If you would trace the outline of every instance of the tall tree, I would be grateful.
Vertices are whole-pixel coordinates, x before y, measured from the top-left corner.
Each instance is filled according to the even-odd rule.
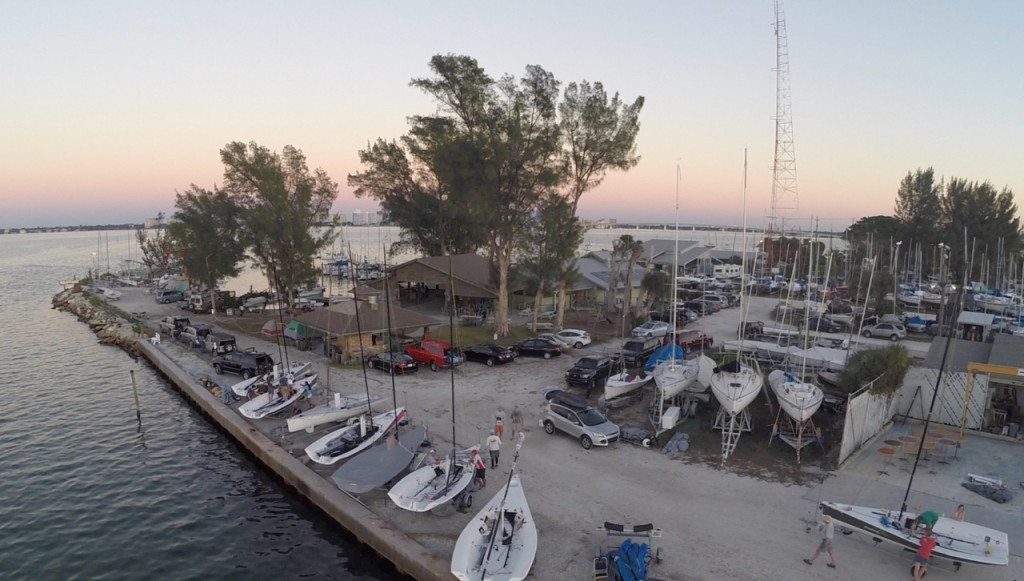
[[[982,257],[989,262],[998,262],[997,252],[1001,246],[1005,256],[1015,255],[1021,248],[1021,227],[1012,191],[1005,188],[999,193],[990,182],[979,183],[953,177],[948,183],[941,202],[946,224],[942,241],[950,247],[949,273],[962,274],[965,268],[971,265],[971,278],[979,281],[984,274],[982,270]]]
[[[541,301],[559,275],[562,263],[569,257],[573,257],[583,240],[584,229],[580,221],[564,198],[556,195],[547,195],[539,204],[535,220],[528,228],[522,247],[519,265],[531,280],[534,293],[533,309],[534,317],[533,323],[535,329],[540,311]]]
[[[897,195],[894,216],[900,223],[900,232],[895,234],[897,240],[904,242],[907,249],[920,244],[925,246],[939,242],[939,230],[936,226],[940,223],[942,216],[941,196],[942,184],[936,183],[933,167],[926,170],[917,169],[915,173],[908,173],[901,182]]]
[[[200,281],[209,293],[212,309],[216,311],[216,284],[219,279],[238,276],[245,249],[240,239],[241,210],[224,191],[216,190],[210,192],[193,184],[190,189],[176,195],[176,211],[168,227],[168,234],[175,242],[180,254],[181,264],[190,278]]]
[[[150,236],[145,229],[137,229],[136,238],[142,253],[141,260],[149,271],[150,276],[162,276],[168,273],[172,264],[176,259],[174,241],[167,235],[165,230],[158,230],[155,235]],[[158,221],[162,224],[164,215],[161,211],[158,215]]]
[[[633,308],[633,290],[632,279],[634,267],[642,256],[644,251],[644,246],[642,241],[636,240],[630,236],[630,240],[626,245],[629,251],[629,255],[625,277],[625,287],[624,310]]]
[[[280,155],[255,143],[231,142],[220,151],[225,166],[224,189],[242,210],[241,240],[248,249],[256,267],[261,269],[271,286],[283,297],[289,307],[294,306],[295,292],[299,287],[314,280],[318,273],[313,258],[331,245],[335,238],[337,218],[330,218],[330,210],[338,194],[337,184],[320,168],[311,172],[301,151],[286,145]],[[325,221],[330,224],[326,227],[317,227]]]
[[[639,116],[645,98],[639,97],[631,104],[622,103],[617,92],[609,99],[602,83],[568,83],[559,106],[562,143],[561,160],[563,170],[562,193],[570,203],[574,213],[583,194],[601,184],[609,170],[628,171],[639,163],[640,157],[636,152],[636,139],[640,129]],[[560,276],[558,290],[558,326],[562,325],[566,299],[566,276]],[[569,260],[562,263],[563,275],[569,270]]]

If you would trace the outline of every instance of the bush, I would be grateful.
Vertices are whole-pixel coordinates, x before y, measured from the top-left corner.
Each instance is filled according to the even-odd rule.
[[[845,393],[851,393],[856,391],[866,384],[873,381],[870,391],[875,394],[892,394],[901,386],[909,366],[909,355],[905,347],[898,345],[890,345],[882,348],[859,351],[851,356],[841,374],[838,387]]]

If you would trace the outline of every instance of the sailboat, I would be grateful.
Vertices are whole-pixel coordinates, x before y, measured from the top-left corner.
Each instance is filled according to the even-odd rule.
[[[722,457],[723,463],[732,453],[742,432],[751,430],[749,414],[747,407],[756,397],[763,387],[763,380],[759,367],[743,362],[743,335],[741,332],[735,360],[719,366],[709,357],[702,355],[700,359],[701,375],[706,378],[711,390],[721,407],[716,417],[714,428],[722,430]],[[745,151],[743,193],[743,251],[741,255],[741,273],[745,274],[746,256],[746,178],[747,160]],[[744,329],[749,302],[742,299],[745,286],[741,286],[741,294],[740,299],[743,311],[739,329]]]
[[[359,395],[353,395],[343,396],[339,393],[335,393],[333,399],[329,401],[290,417],[286,420],[288,432],[296,432],[302,430],[313,432],[315,426],[327,423],[341,422],[364,413],[368,413],[378,402],[382,401],[382,397],[378,395],[367,396]]]
[[[395,437],[388,437],[384,443],[371,447],[343,465],[331,475],[331,480],[342,490],[352,494],[361,494],[382,486],[391,481],[410,465],[417,451],[423,444],[426,438],[426,430],[422,427],[409,427],[402,432],[402,422],[396,422]],[[385,294],[387,307],[388,329],[391,330],[390,294],[387,275],[385,278]],[[362,330],[359,313],[358,296],[355,296],[357,329],[360,337],[360,348],[362,348]],[[397,403],[394,370],[391,374],[393,401]],[[363,370],[368,395],[369,395],[365,364]],[[389,349],[391,341],[389,337]]]
[[[437,508],[456,501],[471,485],[475,476],[475,468],[472,457],[472,452],[479,449],[479,445],[458,453],[454,453],[435,465],[425,465],[413,471],[397,483],[389,490],[388,495],[398,507],[415,512],[423,512]],[[453,447],[456,440],[455,421],[456,417],[454,367],[449,367],[451,374],[452,419],[452,437]],[[454,334],[454,319],[455,305],[451,304],[449,310],[450,343],[456,345]],[[449,276],[453,277],[453,270],[449,254]],[[450,283],[454,289],[454,281],[450,279]],[[454,297],[453,293],[447,293],[449,297]]]
[[[533,564],[538,544],[537,528],[529,508],[516,466],[523,440],[521,432],[507,483],[466,526],[458,538],[451,558],[451,572],[460,581],[517,581],[526,578]]]
[[[637,373],[632,373],[628,370],[623,352],[621,349],[618,354],[621,370],[607,378],[604,388],[603,400],[607,402],[621,398],[639,389],[651,381],[653,377],[643,372]],[[619,338],[620,342],[624,332],[624,320],[626,309],[623,310],[619,325]]]
[[[696,362],[686,360],[684,356],[677,355],[682,352],[678,347],[676,338],[677,318],[677,309],[673,308],[671,316],[671,344],[667,352],[669,357],[656,364],[653,370],[654,379],[663,399],[668,400],[690,389],[696,381],[699,369]],[[679,230],[678,225],[679,203],[679,184],[681,177],[681,171],[677,165],[676,186],[676,225],[672,280],[672,301],[677,301],[678,281]],[[704,387],[700,386],[698,393],[705,391]]]
[[[781,408],[793,420],[801,423],[810,420],[820,407],[824,398],[824,392],[815,385],[805,382],[788,372],[779,369],[771,371],[768,377],[769,384],[775,394]]]
[[[307,388],[311,389],[316,384],[318,377],[315,373],[301,378],[295,384],[287,398],[283,396],[279,388],[272,387],[266,392],[255,397],[239,406],[238,411],[244,416],[251,419],[261,419],[285,410],[301,399]]]
[[[353,456],[366,449],[380,439],[406,417],[405,407],[400,407],[370,418],[366,415],[361,416],[349,425],[331,432],[320,438],[305,448],[306,455],[312,460],[320,464],[329,465]]]
[[[1008,535],[1004,532],[984,526],[940,516],[932,527],[932,533],[938,542],[932,552],[932,557],[951,561],[957,570],[964,563],[1003,566],[1008,565],[1009,555]],[[921,536],[911,526],[917,515],[907,511],[907,503],[920,458],[920,451],[912,467],[901,508],[897,510],[850,505],[832,501],[820,502],[820,510],[855,531],[870,534],[873,539],[885,541],[915,552],[919,549]],[[927,437],[932,415],[941,385],[953,338],[947,337],[932,396],[932,401],[922,429],[922,442]],[[958,301],[961,307],[963,295],[961,290]]]

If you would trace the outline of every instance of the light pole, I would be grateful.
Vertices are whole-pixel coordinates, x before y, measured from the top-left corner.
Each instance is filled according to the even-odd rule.
[[[947,251],[950,247],[940,242],[938,245],[940,262],[939,267],[939,282],[940,298],[938,318],[939,334],[942,337],[945,309],[946,284],[945,277],[945,263],[948,256]],[[949,336],[952,337],[952,322]]]
[[[894,294],[893,292],[894,308],[893,313],[895,316],[897,312],[898,300],[899,279],[898,264],[898,254],[902,241],[897,241],[895,244],[895,248],[893,265],[894,283]]]

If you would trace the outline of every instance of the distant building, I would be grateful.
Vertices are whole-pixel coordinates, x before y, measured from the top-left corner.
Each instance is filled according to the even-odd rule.
[[[157,218],[146,218],[144,221],[144,229],[151,229],[166,226],[166,222],[165,219]]]
[[[373,211],[367,211],[357,210],[352,213],[351,223],[355,225],[371,225],[380,223],[380,216],[379,212]]]

